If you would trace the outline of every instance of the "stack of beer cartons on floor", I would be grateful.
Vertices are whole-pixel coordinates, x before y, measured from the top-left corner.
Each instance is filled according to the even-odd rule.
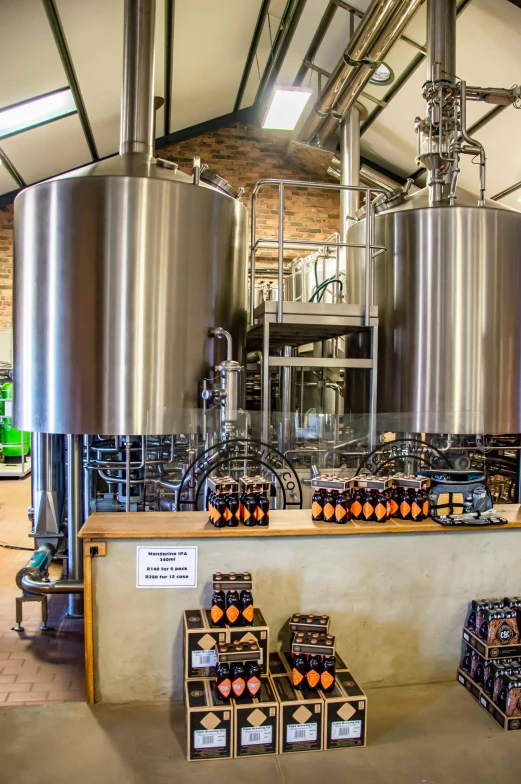
[[[268,673],[269,630],[260,609],[253,606],[252,579],[250,572],[223,574],[219,572],[213,575],[212,607],[207,610],[190,610],[184,612],[184,663],[187,740],[187,757],[189,761],[276,754],[278,744],[278,705]]]
[[[329,632],[329,617],[324,615],[294,613],[289,620],[289,651],[270,654],[270,673],[274,689],[279,705],[279,753],[317,751],[366,745],[367,697],[353,677],[347,665],[336,651],[335,639]]]
[[[521,730],[521,662],[520,625],[521,597],[496,598],[472,600],[463,631],[463,648],[461,662],[458,671],[458,680],[473,696],[504,730]]]

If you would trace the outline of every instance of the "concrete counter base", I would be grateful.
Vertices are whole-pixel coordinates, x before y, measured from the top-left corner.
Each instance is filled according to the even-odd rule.
[[[121,702],[181,699],[183,682],[182,611],[210,605],[212,572],[249,569],[253,575],[255,604],[260,607],[270,625],[272,650],[279,647],[278,634],[293,611],[326,613],[331,616],[331,632],[336,635],[338,650],[364,686],[392,686],[454,679],[460,655],[462,629],[468,602],[476,597],[520,595],[520,539],[518,530],[464,530],[447,535],[443,528],[433,534],[404,533],[398,536],[300,536],[204,538],[107,539],[105,557],[85,557],[87,606],[93,614],[86,618],[88,679],[91,670],[90,701]],[[198,588],[136,588],[136,546],[198,546]],[[86,554],[91,546],[86,538]]]

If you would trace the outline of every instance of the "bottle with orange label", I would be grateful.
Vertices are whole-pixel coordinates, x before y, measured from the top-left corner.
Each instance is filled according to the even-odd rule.
[[[385,491],[386,490],[382,489],[376,492],[376,502],[374,512],[374,517],[377,522],[381,523],[385,523],[388,519],[387,515],[388,511],[388,499]]]
[[[324,504],[324,494],[321,488],[316,487],[314,491],[312,498],[312,521],[324,521],[324,512],[323,508]]]
[[[411,520],[411,504],[412,503],[411,492],[408,488],[403,488],[400,504],[400,518],[404,520]]]
[[[256,515],[257,525],[262,526],[269,526],[269,509],[270,511],[269,499],[263,488],[261,488],[256,500],[257,500],[257,508]]]
[[[254,608],[252,591],[248,589],[244,589],[240,595],[240,603],[242,623],[243,626],[250,626],[253,624]]]
[[[230,669],[228,663],[217,663],[216,672],[216,676],[217,690],[222,699],[226,700],[230,697],[231,691]]]
[[[325,692],[329,692],[333,690],[336,678],[335,671],[336,667],[335,662],[335,655],[324,656],[322,664],[322,670],[320,678],[320,688]]]
[[[247,663],[246,674],[246,685],[247,691],[251,697],[256,697],[260,689],[261,685],[260,677],[261,673],[259,664],[255,661]]]
[[[306,673],[306,683],[308,688],[313,689],[317,689],[319,685],[322,671],[322,660],[320,655],[314,653],[310,655],[308,662],[308,669]]]
[[[335,522],[335,506],[336,500],[334,491],[327,489],[324,497],[323,516],[324,522]]]
[[[347,490],[343,490],[336,496],[335,513],[335,522],[339,524],[345,524],[351,519],[350,510],[350,501]]]
[[[421,489],[415,489],[411,495],[411,520],[418,522],[423,520],[423,498]]]
[[[213,591],[212,604],[210,613],[212,625],[216,627],[224,627],[226,622],[225,607],[225,596],[224,591],[217,589]]]
[[[235,627],[241,625],[240,598],[237,589],[231,589],[227,591],[226,600],[226,622],[231,627]]]
[[[363,519],[363,508],[366,498],[366,496],[364,488],[356,487],[354,491],[351,506],[351,518],[354,520],[359,520]]]
[[[239,525],[239,499],[237,493],[231,493],[226,496],[227,508],[225,512],[225,516],[229,527],[235,527]]]
[[[295,689],[300,690],[304,689],[306,685],[306,676],[308,668],[308,662],[305,654],[301,653],[298,653],[294,656],[292,674],[292,682]]]
[[[231,689],[233,696],[238,699],[242,697],[246,688],[246,674],[244,664],[241,662],[233,662],[230,668]],[[243,647],[238,645],[237,650]]]
[[[430,507],[429,508],[428,492],[426,489],[422,489],[422,507],[423,519],[427,519],[429,517]]]
[[[375,509],[377,501],[377,495],[376,491],[367,489],[366,493],[366,497],[363,506],[363,517],[364,521],[368,522],[372,522],[376,520],[375,513]]]
[[[402,488],[394,484],[391,489],[390,496],[390,516],[394,518],[400,517],[400,504],[402,500],[403,488]]]
[[[227,506],[226,497],[221,494],[216,494],[213,504],[214,514],[213,519],[213,523],[215,527],[224,527],[227,525],[226,514]]]

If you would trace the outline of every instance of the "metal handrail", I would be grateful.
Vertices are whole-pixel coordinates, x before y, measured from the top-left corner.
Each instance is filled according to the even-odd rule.
[[[380,252],[384,251],[385,247],[372,245],[372,240],[374,233],[374,211],[371,195],[380,193],[385,195],[385,190],[381,188],[315,182],[267,178],[257,182],[253,189],[252,196],[250,273],[250,326],[255,326],[255,262],[256,252],[261,243],[276,244],[278,248],[278,288],[277,323],[283,323],[283,313],[284,291],[283,287],[284,269],[284,245],[303,244],[319,247],[328,245],[335,248],[346,247],[364,248],[366,252],[365,257],[365,285],[364,326],[370,326],[370,310],[372,302],[372,268],[373,250]],[[341,191],[351,191],[365,193],[366,201],[366,220],[365,243],[361,244],[324,241],[290,239],[284,240],[284,186],[312,188]],[[278,238],[262,238],[256,239],[256,218],[257,196],[260,189],[264,185],[277,185],[279,194],[278,207]]]

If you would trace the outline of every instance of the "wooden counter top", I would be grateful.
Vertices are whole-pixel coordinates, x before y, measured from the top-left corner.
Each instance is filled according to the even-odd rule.
[[[504,530],[521,528],[521,505],[497,505],[496,511],[510,522],[505,526],[442,526],[429,519],[419,523],[391,520],[384,524],[353,522],[342,525],[311,521],[311,510],[294,510],[270,511],[270,527],[254,527],[216,528],[208,522],[207,512],[187,512],[95,513],[90,516],[80,531],[79,537],[90,539],[180,539],[253,537],[258,538],[269,537],[302,536],[427,533]]]

